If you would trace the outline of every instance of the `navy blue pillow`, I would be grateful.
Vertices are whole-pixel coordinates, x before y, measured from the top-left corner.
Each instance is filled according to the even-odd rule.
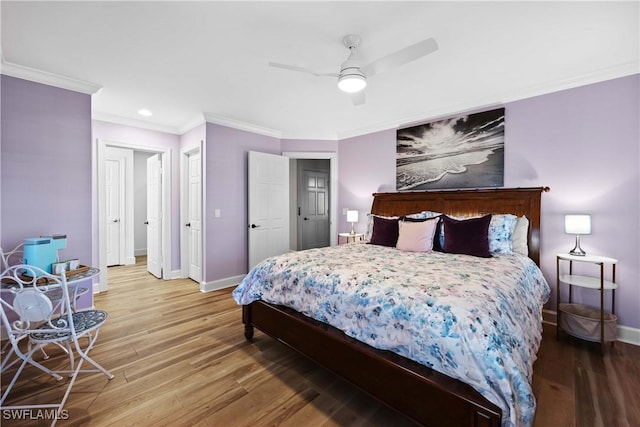
[[[482,217],[462,220],[456,220],[445,215],[442,219],[444,226],[444,246],[443,251],[448,253],[465,254],[480,257],[488,258],[493,256],[489,253],[488,231],[491,218],[491,214]]]
[[[388,219],[375,216],[373,218],[373,228],[370,243],[373,244],[391,247],[395,247],[397,243],[399,232],[398,219]]]

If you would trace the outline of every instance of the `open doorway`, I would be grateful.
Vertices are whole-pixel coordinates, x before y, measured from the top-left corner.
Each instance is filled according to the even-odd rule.
[[[296,217],[297,250],[302,250],[329,246],[330,242],[329,218],[330,182],[330,161],[326,159],[292,159],[291,163],[295,163],[296,183]]]
[[[167,279],[170,272],[170,226],[171,222],[169,205],[170,201],[170,150],[154,150],[147,147],[138,147],[128,144],[98,140],[98,229],[99,263],[102,273],[96,290],[107,291],[108,275],[107,267],[111,265],[130,265],[136,262],[135,255],[144,252],[147,259],[148,270],[157,277]],[[140,192],[144,192],[146,197],[141,197]],[[147,242],[140,242],[145,237]]]
[[[337,210],[337,157],[335,152],[284,152],[283,156],[290,157],[290,250],[300,250],[315,247],[319,247],[337,244],[336,220]]]

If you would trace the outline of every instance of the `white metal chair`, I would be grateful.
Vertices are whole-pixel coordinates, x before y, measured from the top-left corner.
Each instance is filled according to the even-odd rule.
[[[22,259],[23,253],[22,247],[25,244],[21,243],[12,250],[10,251],[4,251],[0,246],[0,263],[1,261],[0,269],[3,271],[8,268],[12,264],[22,264],[23,258]]]
[[[4,251],[0,246],[0,271],[4,271],[9,268],[11,264],[22,264],[23,259],[22,257],[23,251],[20,249],[23,247],[23,243],[20,244],[10,251]],[[4,354],[11,345],[11,344],[8,340],[5,345],[3,345],[0,351],[0,354]],[[3,341],[4,339],[4,331],[2,334]],[[46,354],[43,350],[43,353],[46,358]]]
[[[20,243],[13,249],[9,251],[4,251],[0,246],[0,271],[4,271],[12,265],[23,264],[23,255],[24,253],[22,249],[25,243]],[[0,354],[4,354],[11,346],[11,342],[7,340],[7,342],[1,347]],[[47,359],[48,355],[42,347],[41,351],[45,359]],[[5,357],[1,366],[3,367],[9,356]],[[4,340],[4,332],[2,336]],[[0,371],[2,371],[1,367]]]
[[[73,312],[69,288],[64,272],[61,276],[52,275],[34,266],[24,265],[16,265],[8,268],[0,276],[0,300],[2,323],[11,345],[11,350],[2,362],[1,368],[3,372],[13,366],[19,364],[10,382],[0,397],[0,410],[29,409],[51,409],[56,411],[52,427],[61,415],[64,406],[79,373],[101,372],[109,379],[113,378],[112,374],[87,355],[96,342],[100,328],[107,318],[106,311],[93,309]],[[39,404],[6,405],[7,398],[27,364],[31,365],[51,375],[58,380],[62,380],[61,374],[68,374],[69,378],[64,395],[60,402]],[[37,350],[50,343],[61,345],[66,349],[69,359],[69,369],[50,369],[32,358]],[[85,361],[93,366],[83,371],[82,366]],[[21,342],[26,336],[29,340],[27,349]],[[82,346],[79,342],[80,338],[86,338],[86,345]],[[16,357],[9,364],[8,359],[14,353]],[[49,296],[53,294],[59,294],[54,300]],[[58,298],[61,291],[62,299]]]

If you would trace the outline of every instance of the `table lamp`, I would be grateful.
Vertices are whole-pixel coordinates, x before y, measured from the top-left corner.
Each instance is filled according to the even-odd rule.
[[[565,233],[576,235],[576,241],[575,246],[569,253],[570,255],[579,256],[585,256],[586,252],[581,249],[580,244],[580,235],[591,234],[591,219],[590,215],[583,214],[575,215],[565,215]]]
[[[354,224],[359,221],[358,220],[358,211],[356,210],[347,210],[347,222],[351,223],[351,229],[350,234],[355,235]]]

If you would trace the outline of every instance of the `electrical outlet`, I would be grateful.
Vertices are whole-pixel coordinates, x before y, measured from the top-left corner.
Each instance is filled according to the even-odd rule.
[[[214,217],[217,218],[221,217],[221,210],[216,208],[215,210],[214,208]]]

